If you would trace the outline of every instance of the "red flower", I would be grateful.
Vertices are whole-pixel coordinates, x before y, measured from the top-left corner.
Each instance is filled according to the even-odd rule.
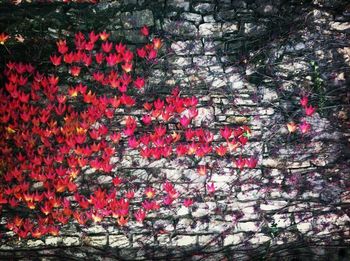
[[[155,50],[156,49],[160,49],[162,45],[162,42],[160,38],[154,38],[152,42],[153,42]]]
[[[192,206],[194,202],[193,199],[187,198],[185,200],[184,198],[183,204],[184,206],[188,208],[188,207]]]
[[[113,108],[118,108],[120,106],[121,102],[120,98],[115,96],[111,98],[110,99],[110,103]]]
[[[102,64],[102,63],[104,59],[104,55],[101,51],[100,53],[96,53],[95,56],[96,63],[101,64]]]
[[[146,191],[144,192],[147,198],[153,198],[155,195],[155,191],[152,187],[148,187],[144,190]]]
[[[143,88],[145,84],[145,80],[143,79],[144,78],[138,77],[137,78],[134,82],[135,87],[138,89],[139,89]]]
[[[165,135],[166,133],[166,127],[162,125],[159,125],[154,128],[154,129],[156,137],[161,137]]]
[[[307,106],[304,106],[306,116],[307,115],[308,116],[312,116],[316,110],[316,108],[311,105],[309,106],[305,105]]]
[[[188,147],[186,145],[182,144],[181,144],[177,146],[176,149],[177,156],[180,157],[187,154],[188,152]]]
[[[71,69],[69,70],[71,75],[75,77],[79,76],[81,69],[81,67],[77,66],[73,66],[69,68]]]
[[[166,181],[163,185],[163,189],[167,192],[170,197],[175,198],[179,195],[178,194],[174,187],[172,183],[168,181]]]
[[[3,198],[3,195],[0,194],[0,206],[2,204],[6,204],[8,202],[7,199]]]
[[[163,198],[163,203],[166,205],[171,205],[173,203],[174,199],[175,198],[173,198],[168,195]]]
[[[245,167],[246,163],[246,159],[243,159],[241,155],[237,160],[234,161],[237,168],[239,168],[241,170]]]
[[[130,50],[126,50],[123,54],[123,61],[126,63],[131,63],[133,59],[133,54]]]
[[[155,102],[154,100],[154,106],[156,110],[161,110],[162,109],[164,105],[164,101],[163,101],[158,98]]]
[[[59,66],[61,63],[61,58],[63,57],[59,56],[54,55],[50,56],[50,59],[53,65],[55,66]]]
[[[144,109],[148,111],[150,111],[151,110],[153,105],[151,103],[147,102],[143,104]]]
[[[76,58],[75,57],[75,53],[71,52],[70,53],[66,53],[65,52],[64,57],[63,59],[65,63],[69,64],[73,63]]]
[[[121,60],[121,56],[114,53],[111,53],[106,57],[106,61],[109,66],[113,66],[118,63],[120,63],[122,59]]]
[[[227,147],[226,147],[222,145],[220,145],[220,146],[216,148],[216,153],[220,156],[224,156],[227,152]]]
[[[257,164],[258,161],[259,160],[254,157],[250,157],[250,158],[246,160],[246,164],[248,168],[255,168]]]
[[[97,213],[92,213],[91,217],[93,221],[93,222],[98,223],[99,223],[103,220],[103,216],[101,214]]]
[[[73,215],[74,217],[80,225],[85,225],[87,221],[87,217],[84,213],[74,212]]]
[[[117,176],[118,177],[113,178],[112,183],[113,181],[114,186],[117,186],[121,184],[123,180]]]
[[[142,118],[142,122],[146,125],[150,125],[152,121],[152,117],[149,115],[144,115]]]
[[[133,199],[134,198],[134,194],[135,194],[133,190],[130,190],[126,192],[125,196],[129,199]]]
[[[198,144],[197,144],[194,142],[193,142],[188,146],[188,150],[187,154],[190,155],[191,155],[195,154],[198,148]]]
[[[187,117],[185,115],[181,117],[180,120],[180,124],[185,128],[187,128],[190,123],[191,123],[191,119]]]
[[[140,31],[142,35],[147,36],[149,35],[149,29],[145,24],[141,29]]]
[[[4,45],[8,38],[9,38],[9,34],[8,36],[7,34],[3,32],[3,33],[0,34],[0,44],[3,45]]]
[[[101,48],[102,46],[102,50],[106,53],[112,52],[111,51],[113,46],[112,42],[105,41],[107,42],[102,43]]]
[[[141,148],[140,150],[140,154],[143,158],[147,159],[150,158],[151,154],[152,154],[152,150],[149,148],[147,147],[144,149]]]
[[[148,60],[152,60],[156,58],[158,53],[156,50],[153,49],[149,51],[148,55],[147,59],[148,57]]]
[[[293,123],[295,122],[290,122],[288,123],[287,124],[287,128],[290,134],[291,133],[292,133],[296,131],[298,127],[297,124]]]
[[[137,55],[141,58],[145,58],[147,54],[146,50],[143,48],[137,48],[136,52],[137,50]]]
[[[215,193],[216,189],[214,183],[212,182],[211,184],[207,184],[206,188],[207,188],[208,193],[211,194]]]
[[[122,97],[121,95],[121,100],[122,104],[123,104],[129,107],[133,106],[135,103],[135,99],[134,99],[130,96],[128,96],[123,93]]]
[[[118,54],[123,54],[125,52],[126,48],[127,47],[123,44],[121,43],[117,44],[116,43],[115,50],[116,50]]]
[[[18,97],[19,101],[21,101],[23,103],[28,103],[30,95],[28,94],[23,93],[25,92],[19,92],[19,96]]]
[[[248,141],[248,138],[242,135],[243,136],[239,136],[239,141],[243,147]]]
[[[131,63],[126,63],[121,66],[123,70],[127,73],[131,72],[133,67],[133,64]]]
[[[121,226],[125,226],[127,224],[128,220],[128,218],[126,218],[123,216],[122,216],[118,218],[117,223]]]
[[[143,222],[146,216],[146,212],[141,209],[137,210],[139,211],[136,211],[134,215],[136,220],[141,223]]]
[[[308,122],[304,121],[300,124],[299,123],[299,128],[302,133],[304,134],[309,132],[311,128],[311,126]]]
[[[68,48],[66,44],[66,40],[60,40],[57,42],[56,43],[58,50],[58,52],[61,54],[65,54],[68,50]]]
[[[95,94],[91,92],[91,91],[90,89],[88,93],[84,93],[83,95],[84,99],[83,99],[85,103],[93,103],[96,99],[96,98]]]
[[[114,134],[113,132],[110,136],[110,138],[113,143],[117,143],[119,142],[121,138],[121,134],[119,133],[114,132]]]
[[[50,214],[52,210],[52,205],[48,203],[50,202],[46,201],[44,205],[45,206],[43,206],[40,208],[41,210],[46,216]]]
[[[99,39],[99,34],[95,34],[94,30],[93,32],[92,30],[89,34],[89,37],[90,41],[94,43],[95,42]]]
[[[78,91],[77,88],[69,88],[68,91],[69,96],[74,97],[76,97],[78,95]]]
[[[97,82],[102,82],[104,79],[104,74],[102,72],[98,71],[96,72],[94,72],[93,75],[94,80],[99,81]]]
[[[106,33],[106,31],[103,31],[103,32],[99,34],[100,38],[102,41],[106,41],[110,35],[111,34]]]
[[[138,147],[139,143],[135,137],[133,136],[128,139],[128,144],[130,148],[134,149]]]
[[[220,133],[223,138],[227,140],[231,137],[232,133],[232,129],[226,126],[222,129],[220,129]]]
[[[308,97],[304,96],[303,96],[300,101],[300,103],[303,107],[307,106],[308,102]]]
[[[83,53],[81,59],[81,60],[87,68],[88,67],[91,65],[92,61],[92,56],[90,55],[86,55],[88,54]]]
[[[157,204],[153,201],[149,201],[145,200],[146,201],[142,202],[142,207],[147,211],[153,210],[154,209],[154,205]]]

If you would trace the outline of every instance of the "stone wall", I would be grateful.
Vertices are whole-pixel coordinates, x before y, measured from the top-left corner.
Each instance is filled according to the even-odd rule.
[[[72,224],[64,227],[60,236],[20,242],[1,242],[0,256],[15,256],[29,259],[39,256],[58,258],[116,260],[156,259],[209,260],[244,260],[262,258],[281,260],[283,255],[301,256],[332,260],[336,252],[328,251],[326,246],[349,246],[349,192],[348,129],[342,127],[348,116],[349,93],[347,89],[350,61],[349,54],[350,8],[341,1],[224,0],[208,1],[165,0],[125,0],[121,1],[102,1],[97,5],[79,7],[57,5],[51,10],[52,17],[47,19],[53,23],[43,29],[55,36],[60,30],[55,22],[55,12],[65,17],[63,24],[71,24],[71,30],[105,29],[133,44],[143,43],[144,39],[139,36],[139,28],[146,24],[165,41],[167,51],[149,77],[145,95],[149,97],[166,93],[175,85],[180,85],[183,95],[195,95],[200,100],[198,125],[217,131],[223,126],[249,125],[253,131],[252,139],[244,154],[259,156],[257,169],[238,172],[231,160],[206,157],[202,162],[216,162],[217,168],[208,177],[199,177],[192,163],[185,160],[161,160],[150,162],[141,159],[136,155],[125,155],[117,171],[135,177],[135,182],[151,182],[156,186],[166,179],[174,183],[179,192],[185,195],[192,189],[204,195],[189,209],[177,203],[170,208],[163,208],[143,225],[136,224],[123,228],[107,223],[81,229]],[[289,135],[285,123],[302,118],[297,111],[300,95],[311,91],[312,100],[320,109],[310,120],[312,131],[307,135]],[[99,23],[90,25],[83,15],[102,15]],[[208,182],[215,182],[217,190],[214,197],[205,191]],[[20,14],[24,9],[20,6],[14,11]],[[23,251],[12,252],[14,247]],[[23,22],[32,18],[24,17]]]

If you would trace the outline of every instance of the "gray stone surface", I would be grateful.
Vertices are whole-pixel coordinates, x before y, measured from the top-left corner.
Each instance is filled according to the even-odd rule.
[[[165,20],[163,24],[163,29],[169,33],[174,35],[183,37],[196,36],[198,31],[196,27],[193,23],[186,21],[181,20],[175,21],[169,20]]]
[[[153,13],[151,10],[147,9],[146,10],[129,12],[122,13],[120,18],[124,28],[127,29],[135,28],[139,28],[145,25],[149,26],[153,26],[154,24],[154,20]]]
[[[213,23],[204,23],[199,26],[199,33],[201,36],[211,38],[216,37],[220,37],[222,34],[221,28],[221,24]]]

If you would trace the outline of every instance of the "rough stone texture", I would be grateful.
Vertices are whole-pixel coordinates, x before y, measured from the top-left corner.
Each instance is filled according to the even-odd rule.
[[[144,186],[144,180],[155,182],[155,186],[161,187],[160,175],[175,183],[178,191],[187,196],[193,190],[206,195],[188,209],[176,201],[173,209],[162,208],[159,214],[150,215],[146,226],[136,224],[129,229],[119,229],[114,223],[107,231],[105,225],[84,230],[85,237],[72,235],[63,231],[61,237],[46,237],[44,241],[28,241],[26,246],[35,247],[45,245],[54,247],[61,246],[91,245],[95,247],[110,247],[118,250],[118,255],[136,260],[137,256],[147,256],[148,247],[156,246],[159,256],[181,256],[179,249],[203,248],[207,251],[221,249],[231,250],[237,260],[251,260],[250,252],[245,256],[236,253],[235,249],[256,252],[250,250],[267,242],[274,250],[283,243],[295,242],[302,237],[313,243],[314,237],[324,233],[328,241],[336,243],[343,236],[349,245],[349,235],[346,229],[350,222],[349,213],[344,204],[349,204],[348,183],[345,179],[348,169],[348,163],[342,153],[345,148],[342,142],[350,140],[348,130],[337,129],[334,115],[318,110],[316,114],[308,120],[311,125],[311,131],[308,135],[289,134],[285,124],[292,120],[299,121],[304,117],[302,112],[294,113],[298,108],[298,97],[295,93],[311,92],[312,102],[319,106],[323,91],[315,90],[310,60],[317,63],[325,86],[330,104],[342,101],[349,102],[349,97],[338,92],[348,84],[350,57],[348,33],[350,28],[349,9],[339,13],[337,22],[330,11],[335,1],[315,1],[313,6],[300,6],[280,1],[214,1],[191,1],[179,0],[157,1],[124,1],[124,5],[113,7],[100,4],[96,9],[113,8],[120,11],[120,22],[113,22],[114,29],[119,28],[129,42],[137,44],[146,40],[138,35],[139,28],[146,24],[154,31],[162,29],[161,34],[170,53],[160,64],[149,78],[149,95],[165,82],[178,84],[185,95],[195,95],[200,101],[195,127],[203,126],[218,130],[225,125],[234,126],[246,124],[253,130],[251,143],[242,153],[246,155],[256,154],[260,160],[255,171],[237,169],[230,158],[216,161],[217,170],[208,177],[198,177],[194,168],[184,159],[148,161],[140,158],[137,154],[126,154],[123,158],[115,157],[120,166],[116,171],[135,177],[135,182]],[[214,181],[218,191],[213,196],[206,192],[206,185]],[[111,184],[111,177],[100,176],[95,180],[100,184]],[[115,257],[116,253],[107,248],[105,256]],[[215,158],[209,155],[200,162],[213,162]],[[207,260],[226,260],[213,254]],[[96,249],[90,257],[104,255]],[[84,175],[94,175],[94,171],[86,170]],[[155,237],[149,231],[160,231]],[[342,117],[349,117],[345,108]],[[0,249],[11,248],[5,243]],[[167,6],[160,8],[165,1]],[[277,255],[276,260],[283,258]]]
[[[188,21],[178,20],[179,21],[174,21],[166,19],[164,22],[163,27],[164,30],[173,35],[181,37],[192,37],[196,36],[198,30],[194,24]]]
[[[133,11],[132,13],[128,12],[122,13],[120,18],[122,22],[122,24],[125,29],[138,28],[139,28],[145,25],[149,26],[153,26],[154,25],[154,21],[153,14],[151,10],[145,9],[147,10],[137,11]]]
[[[199,26],[199,34],[202,36],[210,38],[215,37],[220,37],[222,34],[221,28],[221,24],[219,23],[204,23]]]

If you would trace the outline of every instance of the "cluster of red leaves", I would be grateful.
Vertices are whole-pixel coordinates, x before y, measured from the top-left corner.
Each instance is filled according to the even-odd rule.
[[[299,129],[302,134],[306,134],[306,133],[310,132],[311,128],[310,122],[309,124],[306,119],[302,119],[301,123],[297,125],[294,121],[288,123],[287,126],[289,133],[293,133],[297,131]],[[303,96],[300,100],[300,104],[304,112],[306,117],[312,117],[316,110],[316,107],[314,107],[311,105],[309,105],[309,100],[307,96]]]
[[[181,97],[179,89],[175,88],[169,96],[144,103],[142,117],[126,116],[119,129],[111,129],[111,121],[115,118],[117,109],[122,106],[131,107],[136,104],[136,99],[127,93],[132,89],[139,93],[146,84],[146,80],[135,73],[134,69],[137,58],[146,63],[154,62],[162,45],[161,39],[155,37],[148,43],[132,52],[126,45],[109,41],[109,34],[105,32],[97,34],[92,32],[87,36],[82,33],[76,33],[73,48],[64,40],[57,41],[57,53],[49,57],[57,73],[46,75],[39,72],[30,64],[8,62],[4,73],[7,80],[0,92],[1,103],[0,108],[0,169],[1,173],[0,194],[0,210],[7,215],[7,228],[22,238],[31,237],[39,238],[47,234],[58,235],[62,225],[74,220],[82,226],[101,222],[105,219],[115,219],[116,225],[125,226],[133,215],[136,221],[143,222],[149,212],[159,210],[161,206],[169,206],[182,197],[171,182],[165,181],[159,191],[152,187],[141,188],[143,196],[138,209],[130,208],[130,203],[134,203],[135,190],[126,184],[127,178],[118,176],[112,171],[115,166],[112,160],[122,142],[132,150],[138,150],[142,158],[156,160],[161,158],[189,156],[200,158],[214,153],[221,157],[234,152],[246,144],[251,132],[247,125],[233,129],[226,127],[219,131],[226,142],[213,146],[214,134],[208,130],[194,127],[193,121],[198,115],[197,105],[199,101],[194,97]],[[86,168],[93,169],[96,173],[113,176],[112,183],[109,187],[92,186],[87,189],[82,182]],[[244,159],[240,157],[234,161],[238,169],[245,167],[254,168],[257,162],[255,158]],[[68,87],[61,83],[58,72],[79,81],[73,86]],[[207,190],[210,195],[215,192],[215,184],[207,184]],[[182,203],[187,207],[193,205],[193,199],[185,198]],[[149,38],[149,28],[143,27],[140,33]],[[86,77],[92,81],[92,85],[83,83]],[[205,167],[198,174],[206,175]],[[170,132],[169,124],[175,125]]]
[[[5,34],[7,33],[2,32],[0,35],[0,44],[2,45],[6,44],[4,43],[9,39],[9,35]]]

